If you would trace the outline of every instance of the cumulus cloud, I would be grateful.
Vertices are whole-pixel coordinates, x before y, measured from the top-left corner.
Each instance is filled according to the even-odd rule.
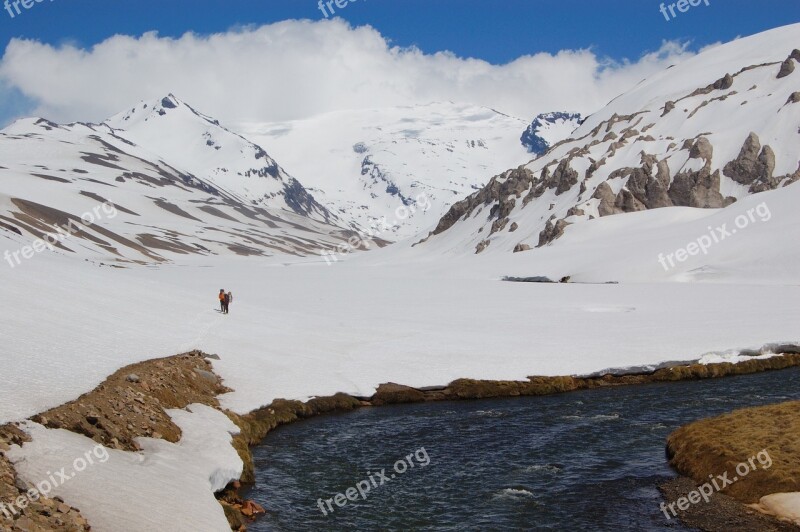
[[[323,21],[293,20],[206,36],[189,33],[175,39],[148,33],[138,37],[116,35],[86,50],[71,44],[53,46],[30,40],[12,39],[0,63],[0,82],[24,94],[36,106],[35,113],[57,121],[92,120],[97,122],[144,99],[159,98],[171,92],[204,112],[228,122],[289,120],[334,110],[420,104],[448,100],[483,105],[527,120],[544,111],[561,110],[592,112],[649,75],[691,55],[684,45],[666,41],[661,48],[634,61],[614,62],[599,57],[591,50],[565,50],[555,54],[541,53],[524,56],[500,66],[479,59],[458,57],[447,51],[427,54],[415,48],[394,47],[376,30],[368,26],[353,27],[340,19]]]

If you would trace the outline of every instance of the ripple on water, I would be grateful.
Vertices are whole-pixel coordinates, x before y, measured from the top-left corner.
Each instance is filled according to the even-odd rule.
[[[494,418],[505,417],[509,415],[507,412],[496,410],[480,410],[475,412],[475,415],[482,417],[490,417]]]
[[[532,491],[529,490],[522,487],[514,487],[512,488],[505,488],[494,494],[493,497],[495,499],[507,499],[511,500],[530,499],[534,498],[535,496]]]
[[[568,420],[581,421],[596,421],[600,422],[605,421],[611,421],[620,419],[621,416],[617,413],[613,413],[611,414],[599,414],[590,416],[577,414],[560,416],[560,419]]]
[[[523,472],[528,473],[547,473],[555,475],[562,471],[563,467],[559,464],[537,464],[533,465],[527,466],[523,469]]]

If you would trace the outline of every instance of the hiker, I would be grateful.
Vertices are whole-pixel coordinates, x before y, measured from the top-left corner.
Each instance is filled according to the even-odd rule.
[[[232,292],[228,291],[226,295],[225,296],[225,314],[229,313],[229,306],[230,304],[233,300]]]
[[[218,296],[220,304],[220,312],[225,314],[226,310],[226,304],[225,300],[226,298],[226,294],[224,289],[221,289]]]

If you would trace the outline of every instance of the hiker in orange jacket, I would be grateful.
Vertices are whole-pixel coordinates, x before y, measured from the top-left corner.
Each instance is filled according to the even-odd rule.
[[[226,313],[226,294],[224,289],[221,289],[219,293],[220,308],[220,312],[225,313]]]

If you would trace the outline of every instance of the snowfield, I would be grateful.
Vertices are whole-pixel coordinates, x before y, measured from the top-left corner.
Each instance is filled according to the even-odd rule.
[[[9,301],[21,302],[0,324],[6,382],[0,393],[0,419],[18,420],[69,400],[90,389],[122,365],[199,348],[222,357],[213,365],[235,391],[222,399],[225,406],[243,414],[276,398],[302,399],[341,392],[368,397],[380,383],[389,381],[414,386],[444,385],[457,378],[524,379],[530,375],[587,374],[605,369],[649,365],[780,342],[799,342],[800,252],[795,244],[800,234],[796,205],[800,199],[800,186],[793,186],[752,196],[722,210],[669,208],[604,218],[573,227],[554,245],[527,253],[478,257],[441,250],[434,255],[408,243],[368,253],[354,254],[330,265],[320,258],[187,257],[178,263],[118,269],[45,251],[13,269],[4,263],[0,271]],[[756,223],[666,272],[657,256],[687,245],[712,227],[726,223],[759,204],[769,205],[771,219]],[[504,276],[528,276],[571,277],[574,285],[501,282]],[[232,290],[235,299],[228,317],[215,312],[218,289]]]
[[[391,227],[382,238],[393,241],[411,236],[435,223],[449,206],[485,184],[490,177],[511,167],[529,162],[533,157],[519,141],[528,122],[484,107],[448,102],[438,102],[427,105],[332,112],[304,120],[274,123],[247,123],[238,125],[237,129],[273,153],[285,168],[308,188],[315,198],[342,220],[364,231],[384,216]],[[549,141],[556,142],[567,137],[570,131],[562,128],[543,133]],[[414,205],[415,201],[423,204],[408,216],[403,215],[404,207]]]

